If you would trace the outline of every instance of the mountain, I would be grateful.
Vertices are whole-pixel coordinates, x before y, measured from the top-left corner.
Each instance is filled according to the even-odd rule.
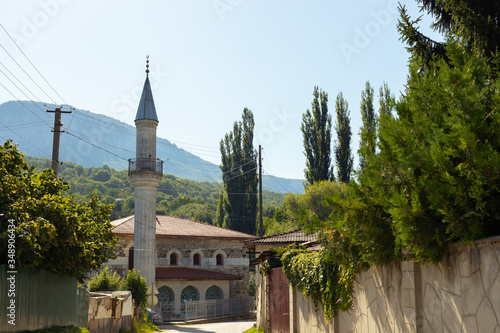
[[[62,114],[64,132],[61,136],[61,143],[59,151],[59,161],[70,161],[86,167],[99,167],[105,164],[118,170],[128,169],[128,159],[135,157],[135,127],[110,117],[84,110],[76,109],[70,114]],[[26,155],[51,158],[52,154],[53,134],[51,130],[54,120],[54,114],[46,112],[46,106],[42,103],[26,101],[10,101],[0,105],[0,140],[12,139]],[[197,181],[214,181],[221,182],[221,173],[219,166],[204,160],[163,138],[157,138],[157,156],[164,161],[164,173]],[[264,175],[263,180],[263,189],[283,193],[289,192],[296,193],[304,193],[302,179],[289,179],[272,176]],[[55,106],[51,104],[47,104],[48,109],[53,110]]]

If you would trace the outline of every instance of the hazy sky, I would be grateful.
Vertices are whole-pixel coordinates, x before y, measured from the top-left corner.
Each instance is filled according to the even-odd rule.
[[[150,77],[159,120],[158,135],[211,162],[219,164],[219,141],[241,117],[244,106],[253,111],[256,123],[254,145],[264,147],[264,168],[266,173],[288,178],[302,178],[305,161],[300,126],[303,112],[311,106],[313,86],[317,85],[329,94],[329,109],[335,120],[335,98],[341,91],[349,104],[353,135],[352,150],[357,153],[361,118],[359,109],[361,92],[368,79],[374,88],[378,108],[378,89],[385,80],[397,97],[403,89],[407,74],[408,54],[397,33],[397,2],[381,0],[337,1],[252,0],[164,1],[85,1],[69,0],[9,1],[1,0],[0,22],[14,38],[20,47],[65,101],[75,107],[110,116],[132,125],[145,76],[146,55],[150,55]],[[44,102],[64,103],[45,83],[0,28],[0,43],[50,96],[45,96],[10,58],[4,50],[0,49],[0,61]],[[0,75],[0,82],[22,100],[27,98],[14,88],[5,76]],[[414,1],[402,1],[414,18],[420,15]],[[0,103],[15,99],[0,85]]]

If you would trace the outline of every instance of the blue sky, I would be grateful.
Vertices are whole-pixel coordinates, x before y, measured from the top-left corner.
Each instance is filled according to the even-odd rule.
[[[361,118],[359,109],[361,92],[367,80],[371,82],[377,96],[383,81],[387,82],[396,96],[403,90],[407,74],[408,54],[397,33],[397,1],[335,1],[255,0],[161,1],[82,1],[70,0],[2,1],[5,9],[0,14],[0,22],[14,38],[20,47],[65,101],[76,107],[107,115],[132,125],[145,76],[145,57],[150,54],[150,76],[159,120],[158,135],[207,160],[219,164],[218,142],[232,127],[233,122],[240,119],[244,106],[253,111],[256,123],[254,145],[262,144],[264,151],[264,168],[266,173],[288,178],[302,178],[305,164],[300,126],[303,112],[311,106],[313,86],[317,85],[329,94],[329,109],[335,119],[335,98],[340,91],[348,101],[353,133],[352,150],[357,153]],[[4,51],[0,49],[0,61],[43,101],[65,103],[47,86],[0,28],[0,42],[49,95],[45,96],[14,63]],[[402,1],[414,18],[420,16],[416,2]],[[5,77],[0,75],[0,81],[21,99],[26,99]],[[13,99],[1,86],[0,103]],[[422,24],[426,29],[429,21],[425,20]]]

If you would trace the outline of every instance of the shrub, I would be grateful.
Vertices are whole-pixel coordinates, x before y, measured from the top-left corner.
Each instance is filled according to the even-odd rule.
[[[101,273],[92,279],[89,283],[89,292],[102,291],[115,291],[120,290],[122,283],[120,276],[114,271],[108,270],[107,266]]]
[[[127,276],[123,279],[122,284],[122,290],[127,290],[131,291],[132,297],[135,301],[136,307],[146,307],[147,301],[147,293],[148,287],[145,278],[140,275],[140,271],[132,270],[128,271]]]

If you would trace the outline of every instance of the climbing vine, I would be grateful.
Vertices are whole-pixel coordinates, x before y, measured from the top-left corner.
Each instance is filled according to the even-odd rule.
[[[274,248],[270,250],[273,254],[269,259],[263,262],[260,270],[261,274],[268,275],[273,267],[283,267],[283,270],[289,281],[293,285],[306,296],[311,297],[316,308],[321,304],[325,313],[325,319],[332,319],[339,310],[347,312],[353,305],[352,292],[356,274],[366,267],[362,264],[356,249],[335,231],[330,231],[321,237],[323,245],[320,251],[314,252],[303,247],[297,247],[293,244],[285,248]]]
[[[325,319],[330,319],[334,317],[338,310],[345,311],[349,310],[353,304],[353,299],[352,295],[353,285],[357,271],[336,262],[324,249],[318,252],[312,252],[304,248],[288,248],[281,257],[284,273],[292,284],[306,296],[310,296],[314,303],[315,307],[322,305],[325,313]]]

